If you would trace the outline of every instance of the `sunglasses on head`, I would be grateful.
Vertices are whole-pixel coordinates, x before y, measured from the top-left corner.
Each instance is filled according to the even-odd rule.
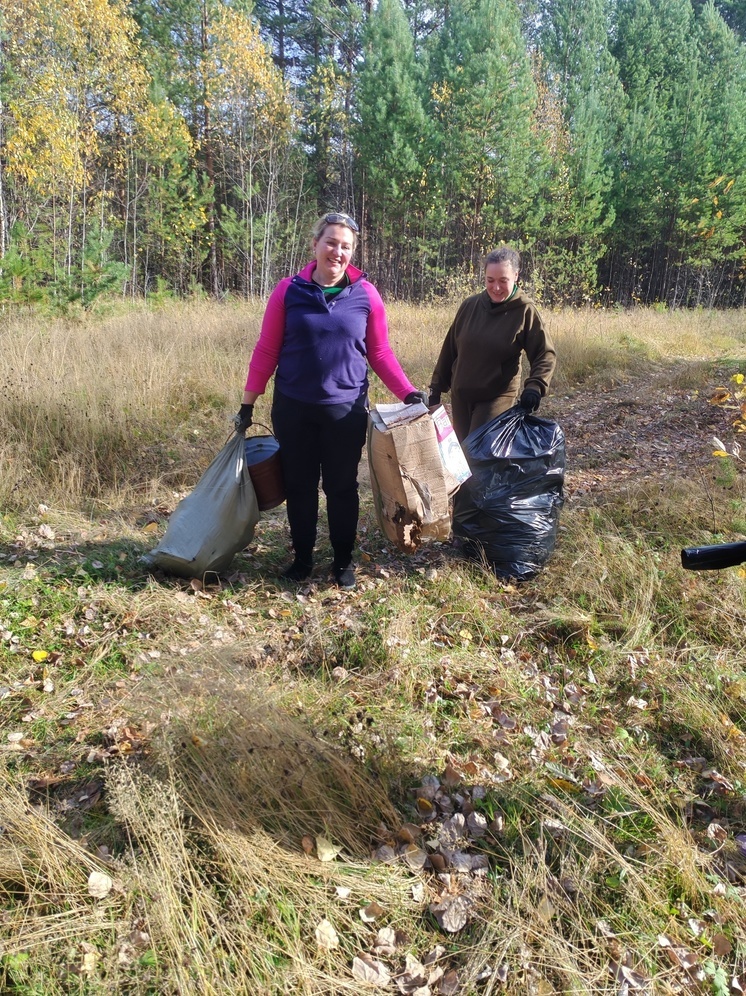
[[[359,228],[356,222],[349,215],[342,213],[328,213],[323,219],[325,224],[342,224],[351,229],[354,233],[359,233]]]

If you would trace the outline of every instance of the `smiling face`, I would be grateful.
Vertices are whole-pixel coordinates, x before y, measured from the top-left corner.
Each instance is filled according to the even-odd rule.
[[[497,303],[503,302],[511,295],[517,282],[518,272],[511,263],[507,262],[489,263],[485,269],[485,287],[492,302]]]
[[[313,248],[316,261],[316,267],[313,274],[314,281],[322,286],[333,286],[341,280],[351,260],[355,242],[354,233],[347,226],[340,224],[327,224],[321,234],[313,240]]]

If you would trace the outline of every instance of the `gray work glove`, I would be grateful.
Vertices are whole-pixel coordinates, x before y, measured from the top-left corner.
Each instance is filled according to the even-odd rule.
[[[254,405],[245,403],[241,405],[239,411],[233,420],[236,433],[244,433],[253,423],[253,413]]]
[[[421,403],[426,406],[428,405],[428,394],[423,391],[413,391],[408,394],[404,400],[404,403],[408,405],[419,403]]]

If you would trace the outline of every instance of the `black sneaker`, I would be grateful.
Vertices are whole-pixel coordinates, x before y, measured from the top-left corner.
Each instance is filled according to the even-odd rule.
[[[333,572],[335,581],[339,588],[346,590],[353,590],[356,586],[356,578],[354,566],[351,563],[344,567],[334,565]]]
[[[298,582],[305,580],[310,577],[313,567],[312,563],[300,560],[296,558],[290,565],[281,572],[281,577],[286,580]]]

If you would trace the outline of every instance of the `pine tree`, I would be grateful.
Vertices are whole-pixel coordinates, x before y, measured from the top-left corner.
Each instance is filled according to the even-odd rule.
[[[412,35],[415,51],[418,58],[423,54],[427,42],[441,30],[449,12],[449,0],[440,0],[436,3],[431,0],[403,0],[403,7],[409,23]]]
[[[442,29],[432,47],[429,65],[429,113],[434,123],[429,148],[428,182],[431,188],[429,223],[437,254],[431,265],[449,273],[465,266],[470,272],[478,268],[481,255],[500,240],[523,241],[529,229],[542,168],[542,149],[532,121],[538,99],[524,38],[521,33],[519,12],[513,0],[454,0]]]
[[[746,49],[725,22],[711,1],[703,7],[697,17],[696,34],[700,66],[707,68],[703,89],[703,135],[702,150],[678,217],[678,235],[682,243],[684,289],[679,294],[690,304],[741,303],[744,291],[744,250],[743,234],[746,229],[746,184],[743,178],[743,165],[746,160]]]
[[[544,197],[546,210],[533,278],[547,297],[575,302],[586,299],[597,290],[596,262],[606,249],[606,237],[615,217],[610,195],[614,163],[618,149],[618,128],[624,112],[624,97],[616,63],[608,47],[611,24],[610,11],[603,0],[545,0],[540,5],[541,66],[547,95],[561,111],[561,128],[559,134],[548,136],[553,145]]]
[[[727,26],[731,28],[742,41],[746,39],[746,0],[718,0],[713,5]],[[709,5],[713,0],[696,0],[695,7],[698,12]]]
[[[674,292],[679,255],[676,234],[681,205],[691,196],[692,178],[698,175],[705,138],[699,56],[696,45],[694,15],[690,0],[622,0],[619,11],[618,38],[615,50],[630,109],[622,137],[620,158],[615,181],[616,220],[614,228],[615,253],[611,261],[618,277],[623,280],[622,295],[630,301],[665,300]]]
[[[357,214],[353,170],[354,152],[351,141],[354,76],[362,52],[362,31],[366,15],[364,8],[351,0],[308,0],[306,16],[300,26],[299,40],[303,53],[299,94],[304,125],[300,138],[310,150],[311,188],[319,213],[335,206]]]
[[[309,172],[306,178],[307,200],[310,216],[336,206],[355,213],[356,201],[353,172],[354,154],[351,138],[354,82],[362,51],[362,32],[371,8],[370,0],[300,0],[290,8],[280,0],[258,0],[256,11],[264,36],[268,38],[276,62],[294,91],[300,109],[298,139],[305,150]]]
[[[399,293],[406,287],[411,291],[418,257],[415,247],[422,232],[426,192],[424,154],[426,150],[425,138],[428,126],[421,98],[421,84],[415,60],[412,35],[400,0],[382,0],[369,20],[365,41],[365,58],[358,80],[356,108],[358,123],[354,136],[367,231],[375,233],[366,237],[365,249],[376,261],[376,278],[383,289]]]
[[[292,80],[297,78],[297,68],[300,63],[301,50],[297,38],[302,16],[302,5],[282,0],[256,0],[251,12],[261,26],[263,36],[268,39],[274,61],[285,79]]]

